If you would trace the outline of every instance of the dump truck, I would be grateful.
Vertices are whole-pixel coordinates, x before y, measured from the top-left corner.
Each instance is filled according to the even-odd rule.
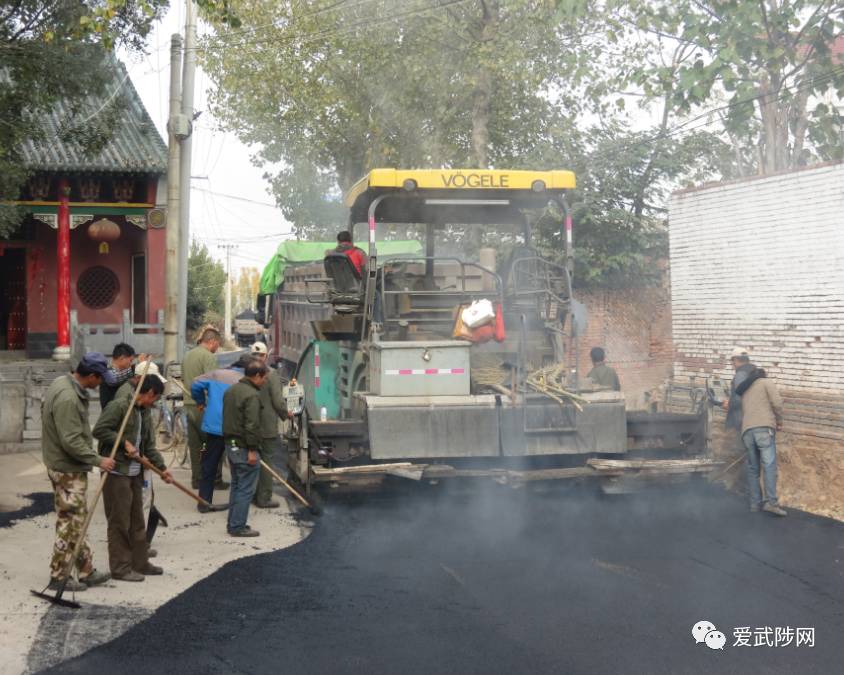
[[[362,272],[330,242],[290,242],[282,256],[283,273],[273,266],[259,303],[273,353],[290,381],[284,388],[290,418],[285,431],[291,475],[309,491],[316,483],[374,483],[389,475],[435,481],[449,477],[488,477],[513,483],[601,474],[608,478],[660,468],[652,462],[671,462],[670,474],[707,471],[705,405],[686,413],[628,414],[622,392],[600,389],[578,372],[578,340],[588,320],[571,287],[574,259],[572,217],[566,194],[576,186],[572,171],[444,170],[376,169],[355,184],[343,198],[349,213],[348,229],[367,255]],[[553,261],[536,249],[531,238],[537,218],[558,218],[561,249]],[[631,463],[629,452],[663,452]],[[481,246],[484,237],[495,246]]]

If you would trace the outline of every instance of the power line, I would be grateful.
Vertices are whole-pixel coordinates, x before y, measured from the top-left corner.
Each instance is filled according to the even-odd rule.
[[[268,202],[264,202],[226,193],[219,192],[196,186],[192,186],[191,190],[208,193],[220,197],[249,203],[270,208],[277,209],[279,208],[277,204],[273,204]]]
[[[337,28],[325,29],[308,33],[296,34],[288,36],[273,36],[261,39],[251,40],[245,40],[233,43],[224,43],[217,45],[211,43],[205,46],[196,46],[197,51],[213,51],[271,42],[278,43],[298,41],[304,44],[317,40],[321,40],[346,34],[362,27],[373,27],[384,23],[388,23],[466,3],[469,0],[445,0],[433,6],[425,0],[422,3],[404,12],[391,15],[378,19],[367,18],[355,23]]]
[[[216,38],[219,40],[226,40],[229,36],[250,35],[269,29],[277,29],[282,28],[277,25],[279,20],[276,20],[267,24],[263,24],[245,29],[227,31]],[[347,4],[351,0],[339,0],[333,4],[334,5],[305,13],[297,19],[301,21],[330,11]],[[354,5],[347,7],[348,10],[376,0],[357,0]],[[292,19],[297,17],[286,17]]]

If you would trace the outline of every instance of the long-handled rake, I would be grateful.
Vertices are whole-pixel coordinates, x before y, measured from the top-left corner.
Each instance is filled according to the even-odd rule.
[[[260,460],[260,464],[272,477],[286,488],[302,505],[306,507],[311,514],[319,516],[322,512],[321,508],[316,504],[309,501],[296,490],[286,481],[267,463],[263,460]]]
[[[40,591],[31,590],[32,594],[53,604],[79,610],[82,606],[74,600],[65,600],[63,596],[74,565],[84,543],[87,532],[106,481],[110,474],[104,471],[92,504],[89,508],[78,538],[69,557],[66,558],[60,584],[54,597],[46,592],[49,585]],[[132,400],[123,419],[109,457],[113,459],[121,442],[125,428],[132,413],[142,385],[146,377],[150,360],[146,359],[143,372],[135,388]]]

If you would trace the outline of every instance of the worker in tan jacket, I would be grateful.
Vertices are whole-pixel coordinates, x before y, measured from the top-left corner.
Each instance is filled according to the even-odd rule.
[[[787,516],[786,511],[779,506],[776,492],[777,478],[776,432],[782,428],[783,410],[783,403],[775,385],[767,376],[763,369],[754,367],[743,382],[736,387],[736,392],[741,398],[741,404],[743,413],[741,430],[743,442],[747,451],[747,469],[750,510],[757,513],[760,509],[778,516]],[[760,486],[760,464],[764,471],[764,498]]]

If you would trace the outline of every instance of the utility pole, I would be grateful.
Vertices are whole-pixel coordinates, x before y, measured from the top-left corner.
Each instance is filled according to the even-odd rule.
[[[180,256],[181,237],[180,224],[180,140],[184,135],[186,126],[180,110],[181,102],[181,62],[182,40],[180,34],[172,34],[171,41],[170,86],[168,133],[168,171],[166,245],[166,287],[164,349],[165,365],[179,360],[179,281],[181,273]]]
[[[225,323],[224,332],[226,340],[232,340],[232,306],[231,289],[232,285],[231,270],[231,252],[238,247],[236,244],[219,244],[218,247],[226,251],[226,283],[225,306]]]
[[[180,221],[181,235],[179,255],[180,274],[179,279],[178,320],[178,361],[183,358],[186,341],[186,312],[188,289],[188,263],[190,244],[190,210],[193,120],[194,116],[194,100],[196,57],[196,6],[194,0],[186,0],[185,45],[182,76],[181,113],[189,123],[188,136],[181,141],[180,168]]]

